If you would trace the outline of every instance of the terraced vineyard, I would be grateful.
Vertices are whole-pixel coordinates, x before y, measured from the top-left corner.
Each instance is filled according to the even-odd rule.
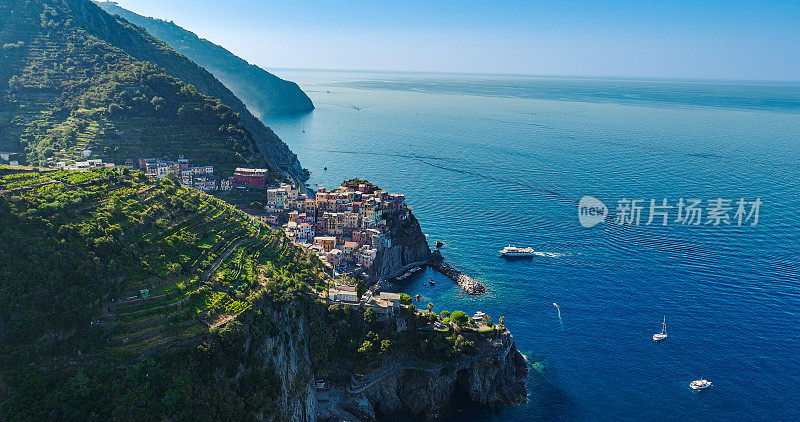
[[[220,200],[167,179],[154,183],[140,173],[119,174],[106,168],[87,172],[55,171],[0,167],[0,256],[0,273],[12,275],[0,284],[0,319],[13,322],[6,327],[9,341],[3,358],[13,363],[53,356],[46,363],[55,368],[70,364],[62,357],[73,348],[80,347],[82,360],[98,357],[124,360],[193,341],[250,309],[254,300],[266,294],[278,302],[297,291],[322,282],[322,269],[302,250],[291,244],[280,231],[272,230]],[[44,353],[35,340],[45,335],[61,338]]]
[[[95,157],[118,163],[137,158],[184,155],[198,164],[215,165],[225,175],[232,174],[234,168],[243,165],[267,166],[277,175],[276,168],[259,151],[253,133],[259,133],[259,139],[277,153],[275,158],[287,165],[299,167],[298,163],[285,163],[293,156],[278,138],[248,113],[245,117],[252,129],[245,129],[241,116],[219,100],[201,92],[224,95],[228,104],[240,105],[240,101],[207,72],[139,28],[110,16],[88,0],[0,0],[0,151],[18,152],[20,161],[42,166],[60,161],[80,160],[82,151],[90,149]],[[240,114],[247,110],[241,104]]]

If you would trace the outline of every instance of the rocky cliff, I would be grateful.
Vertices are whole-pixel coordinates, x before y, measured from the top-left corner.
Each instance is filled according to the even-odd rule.
[[[436,365],[421,363],[409,363],[398,357],[372,373],[376,376],[360,386],[363,390],[350,388],[353,393],[343,403],[344,410],[362,420],[374,420],[377,414],[389,414],[404,413],[430,417],[439,414],[450,402],[460,388],[471,400],[483,404],[505,404],[524,403],[528,397],[524,379],[528,376],[527,364],[516,348],[511,334],[505,331],[499,338],[481,346],[475,355]]]
[[[374,283],[379,279],[386,279],[397,276],[411,266],[428,261],[431,255],[431,251],[426,238],[422,231],[419,222],[410,212],[409,217],[404,220],[392,215],[386,217],[389,228],[390,245],[378,251],[369,275]]]
[[[252,348],[257,362],[265,369],[273,368],[281,382],[281,393],[277,397],[278,412],[273,413],[262,411],[256,415],[259,420],[283,420],[296,422],[314,420],[316,416],[316,408],[317,404],[314,386],[313,371],[308,353],[309,331],[305,318],[297,317],[299,311],[295,309],[286,309],[278,311],[264,309],[263,312],[271,312],[272,321],[267,329],[267,335],[259,342],[254,342],[254,337],[247,338],[246,344],[248,348]]]

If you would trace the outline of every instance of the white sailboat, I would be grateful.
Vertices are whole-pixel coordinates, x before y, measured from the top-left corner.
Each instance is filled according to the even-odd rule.
[[[667,332],[665,316],[662,324],[662,328],[661,332],[657,333],[652,336],[653,341],[659,341],[664,339],[667,338]]]

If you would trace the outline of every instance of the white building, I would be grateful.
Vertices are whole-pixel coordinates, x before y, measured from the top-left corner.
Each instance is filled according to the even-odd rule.
[[[358,299],[355,286],[346,285],[335,285],[329,292],[329,299],[333,301],[339,301],[353,303],[357,303]]]

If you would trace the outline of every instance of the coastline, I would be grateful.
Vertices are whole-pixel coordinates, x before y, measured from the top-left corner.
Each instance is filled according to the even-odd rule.
[[[485,286],[476,280],[444,261],[444,259],[437,248],[432,254],[429,264],[430,266],[457,283],[468,295],[480,295],[486,292]]]
[[[687,193],[713,198],[721,189],[743,195],[769,191],[770,203],[795,204],[796,198],[787,189],[797,169],[768,151],[787,146],[784,135],[797,132],[796,118],[776,113],[698,109],[688,102],[673,109],[651,101],[648,93],[631,108],[601,102],[543,101],[472,96],[473,79],[453,77],[464,88],[459,96],[413,92],[415,77],[396,76],[405,85],[372,83],[373,90],[341,85],[349,80],[383,80],[382,75],[315,72],[288,74],[314,88],[312,98],[319,99],[313,119],[270,119],[273,128],[296,149],[303,164],[314,171],[310,184],[333,184],[353,175],[372,179],[417,201],[413,211],[433,244],[436,238],[446,241],[445,260],[473,276],[486,277],[487,294],[469,298],[432,268],[407,280],[406,289],[436,303],[437,310],[463,308],[505,315],[520,349],[546,354],[551,381],[564,395],[531,395],[531,405],[510,407],[498,420],[529,421],[544,408],[551,419],[568,415],[584,421],[602,415],[617,419],[636,413],[655,418],[650,402],[654,393],[671,402],[677,418],[726,409],[713,390],[706,400],[686,400],[689,372],[675,372],[675,365],[650,358],[658,349],[670,349],[673,363],[697,375],[714,373],[714,382],[725,385],[726,395],[748,403],[759,398],[739,377],[775,382],[791,356],[776,344],[762,344],[763,354],[730,345],[730,330],[737,326],[772,336],[785,336],[792,323],[790,314],[775,315],[772,303],[782,303],[780,290],[795,283],[789,262],[778,259],[792,255],[792,227],[775,224],[790,217],[790,207],[774,207],[771,218],[755,229],[731,232],[735,242],[684,227],[624,229],[613,226],[585,229],[576,220],[574,201],[584,193],[616,201],[622,193],[647,197]],[[488,255],[510,242],[531,246],[544,253],[525,260],[507,260]],[[650,339],[665,315],[681,327],[681,336],[654,347]],[[601,401],[595,393],[604,389],[609,379],[646,386],[637,391],[610,391]],[[701,342],[724,352],[699,358],[688,348],[674,347],[678,345]],[[570,93],[583,86],[592,100],[601,98],[591,84],[552,83]],[[746,417],[757,418],[764,406],[734,406]],[[572,414],[565,395],[592,410],[581,415]],[[734,364],[758,356],[767,367],[759,369]],[[644,370],[673,374],[669,379],[641,378]],[[514,80],[500,84],[504,90],[513,84],[523,91],[535,89],[538,84],[518,85]],[[659,166],[648,166],[642,151],[659,156]],[[373,105],[360,113],[333,104]],[[560,325],[552,302],[561,305],[566,328]],[[725,134],[725,140],[708,130],[711,121]],[[773,149],[752,148],[754,137]],[[701,272],[691,261],[699,256],[705,261]],[[742,178],[742,166],[750,173],[769,177]],[[467,422],[482,419],[466,412],[460,413]],[[619,91],[637,87],[618,80]],[[605,350],[633,350],[627,354],[607,354]],[[667,141],[685,148],[673,150],[663,144]],[[777,269],[753,273],[747,268]],[[713,307],[713,316],[697,302]],[[755,253],[770,247],[776,254]],[[698,306],[678,306],[684,299]],[[437,286],[422,286],[433,277]],[[692,132],[709,140],[699,143]],[[756,159],[741,161],[745,152]],[[698,253],[686,254],[691,244]],[[609,311],[620,308],[619,317]],[[724,291],[726,302],[717,298]]]

